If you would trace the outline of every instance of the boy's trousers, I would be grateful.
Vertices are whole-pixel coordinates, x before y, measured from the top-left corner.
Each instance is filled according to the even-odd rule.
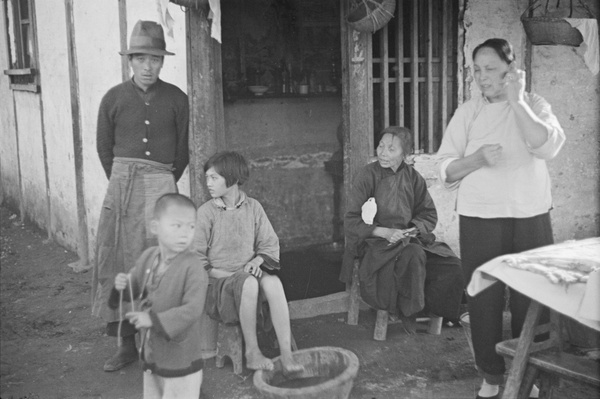
[[[203,370],[199,370],[198,372],[181,377],[176,377],[168,378],[159,376],[148,371],[144,372],[143,377],[143,395],[144,399],[178,399],[199,398],[201,386],[203,378]]]

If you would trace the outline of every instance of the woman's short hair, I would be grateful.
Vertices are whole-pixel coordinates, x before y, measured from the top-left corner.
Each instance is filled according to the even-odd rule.
[[[231,151],[223,151],[225,152],[220,152],[214,155],[205,163],[204,168],[205,174],[210,168],[214,168],[215,172],[224,177],[226,182],[227,188],[237,183],[240,186],[249,179],[249,170],[247,162],[241,154]]]
[[[474,60],[479,50],[483,48],[489,48],[493,50],[497,53],[501,60],[509,64],[515,61],[516,57],[512,46],[509,42],[504,39],[498,38],[491,38],[480,44],[473,50],[473,54],[472,56]]]
[[[380,133],[378,137],[378,144],[385,134],[390,134],[394,136],[399,138],[404,156],[410,155],[413,151],[414,147],[414,143],[413,134],[410,129],[405,127],[395,126],[390,126],[383,129]]]

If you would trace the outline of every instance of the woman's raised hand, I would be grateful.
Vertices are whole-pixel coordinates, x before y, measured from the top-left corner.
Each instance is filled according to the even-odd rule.
[[[508,102],[515,102],[522,101],[524,97],[525,83],[525,78],[526,76],[525,71],[516,68],[515,62],[510,64],[509,69],[504,78],[505,86],[507,97]]]

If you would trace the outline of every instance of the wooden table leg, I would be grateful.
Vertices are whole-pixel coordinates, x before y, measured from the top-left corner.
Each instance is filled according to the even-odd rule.
[[[520,385],[518,397],[521,398],[529,398],[529,395],[534,384],[535,380],[538,376],[540,374],[538,369],[532,365],[528,365],[525,370],[524,375],[522,381]]]
[[[527,399],[529,392],[524,396],[519,395],[519,389],[527,366],[531,344],[533,343],[534,333],[541,311],[542,307],[538,302],[531,300],[518,343],[515,356],[512,364],[507,382],[502,397],[504,399]]]

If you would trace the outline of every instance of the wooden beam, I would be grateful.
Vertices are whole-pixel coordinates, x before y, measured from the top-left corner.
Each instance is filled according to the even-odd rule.
[[[118,0],[119,31],[120,39],[120,45],[121,51],[127,50],[127,0]],[[129,71],[129,64],[127,55],[121,55],[121,66],[122,80],[125,81],[129,80],[130,76]]]
[[[83,145],[81,126],[80,95],[79,89],[78,62],[76,51],[76,44],[74,26],[74,17],[73,12],[74,0],[65,0],[66,25],[67,29],[67,46],[71,102],[71,113],[74,156],[75,182],[78,224],[78,233],[77,248],[79,261],[69,265],[76,271],[83,271],[89,269],[89,248],[87,219],[84,180]]]
[[[449,39],[449,20],[452,19],[449,1],[443,1],[442,24],[441,53],[441,70],[440,74],[441,86],[441,124],[440,128],[444,131],[448,120],[448,63],[449,47],[451,43]]]
[[[404,2],[399,2],[397,7],[396,34],[396,65],[397,69],[396,80],[396,90],[397,124],[400,126],[405,126],[405,112],[404,89],[404,32],[403,23],[404,19],[403,14]]]
[[[419,2],[414,0],[412,9],[411,44],[411,96],[412,98],[411,127],[413,131],[415,148],[415,152],[418,152],[420,142],[419,137],[419,84],[418,80],[419,76],[419,60],[418,56],[419,54],[418,49],[419,43],[418,39],[419,29]]]
[[[381,30],[379,35],[380,39],[381,58],[380,67],[381,84],[380,91],[381,121],[381,126],[384,128],[388,127],[390,123],[389,94],[389,57],[388,34],[388,25],[385,25]]]
[[[289,308],[290,320],[313,317],[326,314],[347,312],[350,295],[348,292],[340,292],[319,297],[293,301],[288,303]]]
[[[343,92],[342,102],[343,106],[344,136],[343,144],[344,150],[344,187],[345,199],[349,196],[352,190],[352,182],[359,170],[367,164],[368,160],[373,154],[373,136],[372,73],[371,34],[352,30],[341,17],[342,60]],[[350,0],[341,0],[341,16],[347,16],[350,5]]]
[[[427,153],[433,153],[433,132],[434,128],[433,93],[433,73],[432,69],[433,47],[433,0],[428,0],[427,5],[427,39],[426,43],[427,59],[426,65],[427,83]]]
[[[200,8],[191,7],[186,10],[188,93],[190,112],[189,138],[190,156],[189,170],[190,174],[191,198],[197,205],[201,205],[210,197],[205,185],[203,166],[206,161],[221,148],[219,144],[223,139],[224,130],[220,59],[220,47],[216,50],[218,43],[214,43],[210,35],[210,24],[207,19],[207,10]]]

